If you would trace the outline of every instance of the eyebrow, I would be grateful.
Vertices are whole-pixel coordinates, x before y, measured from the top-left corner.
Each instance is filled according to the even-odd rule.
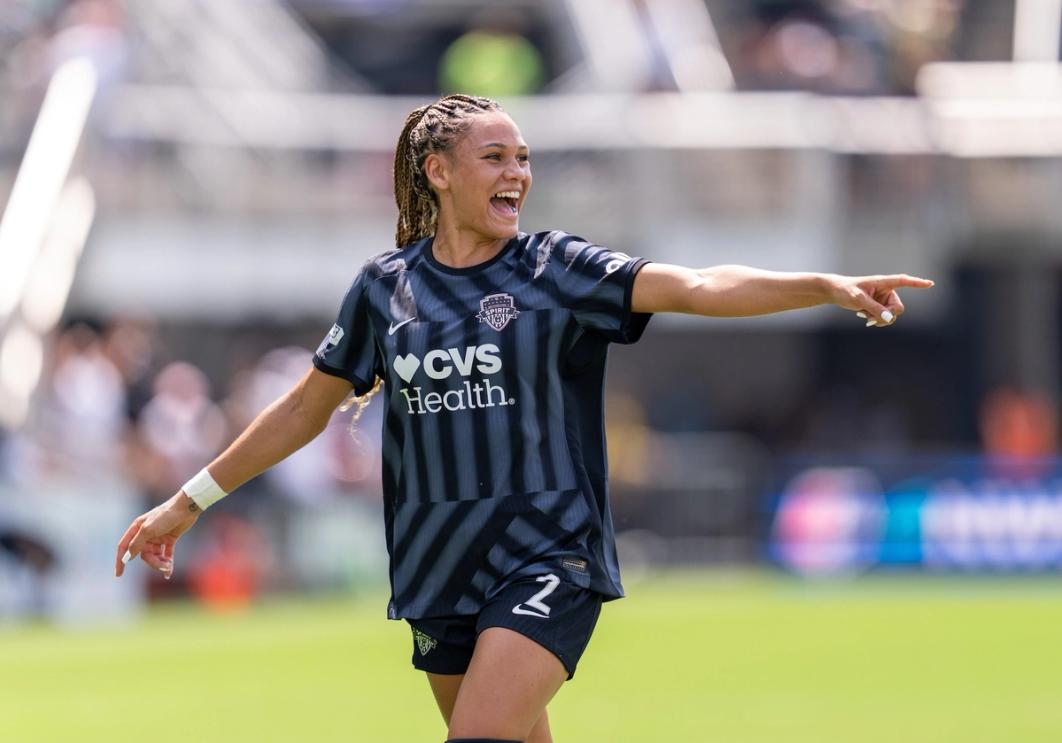
[[[507,149],[507,145],[503,143],[499,142],[492,142],[480,146],[480,149],[492,148],[497,147],[495,148]],[[528,146],[525,144],[517,147],[517,149],[522,149],[529,150]]]

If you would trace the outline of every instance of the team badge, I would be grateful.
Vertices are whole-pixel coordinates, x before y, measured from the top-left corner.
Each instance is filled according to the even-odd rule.
[[[515,308],[513,295],[505,293],[486,295],[481,301],[481,310],[476,316],[481,322],[485,322],[496,331],[501,331],[508,325],[511,320],[516,318],[521,313]]]
[[[437,641],[419,630],[413,629],[415,640],[422,656],[426,655],[431,650],[437,646]]]

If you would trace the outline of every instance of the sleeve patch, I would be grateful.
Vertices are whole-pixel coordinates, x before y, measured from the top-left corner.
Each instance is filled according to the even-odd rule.
[[[344,336],[344,331],[338,323],[333,325],[327,336],[317,350],[318,355],[324,353],[338,345]]]

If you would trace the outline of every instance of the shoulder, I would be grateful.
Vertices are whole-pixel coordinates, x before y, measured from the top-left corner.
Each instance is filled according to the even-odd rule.
[[[572,267],[579,259],[580,255],[589,249],[604,250],[581,237],[561,230],[551,230],[526,235],[520,234],[525,259],[534,263],[536,277],[546,270],[564,270]]]
[[[361,267],[358,273],[358,278],[361,283],[370,283],[382,278],[396,275],[413,267],[413,265],[421,259],[423,248],[427,240],[423,239],[400,248],[393,248],[377,254],[369,258]]]
[[[552,264],[558,270],[565,272],[587,272],[598,273],[603,269],[605,273],[612,273],[620,266],[633,260],[627,254],[595,243],[580,236],[559,230],[532,234],[531,239],[536,248],[533,252],[537,254],[540,271],[544,268],[546,263]]]
[[[551,230],[527,235],[527,249],[543,250],[558,258],[570,257],[591,244],[588,240],[576,235],[560,230]]]

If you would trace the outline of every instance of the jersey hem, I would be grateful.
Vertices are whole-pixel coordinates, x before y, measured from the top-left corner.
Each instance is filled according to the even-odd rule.
[[[482,606],[478,611],[461,613],[456,611],[452,605],[429,605],[423,605],[406,607],[402,609],[398,609],[394,612],[388,612],[388,619],[396,621],[403,620],[414,620],[469,616],[477,616],[483,611]],[[591,588],[584,589],[600,596],[603,602],[608,602],[626,597],[624,593],[607,593]]]

